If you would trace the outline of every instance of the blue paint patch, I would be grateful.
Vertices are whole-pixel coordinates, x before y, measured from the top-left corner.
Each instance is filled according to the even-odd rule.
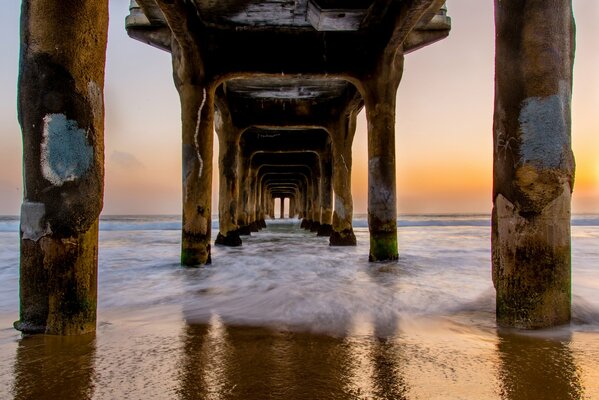
[[[68,120],[64,114],[48,114],[44,118],[43,140],[41,150],[42,175],[55,186],[61,186],[64,182],[73,181],[81,177],[88,171],[92,164],[94,152],[92,146],[88,144],[87,135],[86,131],[78,126],[77,121],[72,120]]]
[[[570,140],[569,129],[564,114],[566,105],[565,96],[555,94],[544,98],[534,97],[526,99],[523,103],[519,118],[521,133],[520,155],[522,163],[529,163],[542,168],[558,168],[564,158],[564,154],[570,148]]]

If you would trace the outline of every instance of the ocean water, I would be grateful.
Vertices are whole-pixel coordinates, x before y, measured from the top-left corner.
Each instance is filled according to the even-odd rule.
[[[179,264],[180,217],[102,217],[100,229],[98,330],[95,334],[71,338],[40,336],[22,337],[11,325],[18,317],[18,218],[0,216],[0,399],[424,399],[599,399],[599,216],[588,215],[574,216],[572,229],[573,321],[569,326],[533,332],[497,328],[494,316],[494,291],[491,280],[489,216],[480,215],[405,216],[398,220],[400,260],[390,263],[368,263],[368,225],[363,217],[353,221],[359,246],[346,248],[328,247],[328,240],[300,229],[298,220],[269,220],[268,228],[244,238],[242,248],[213,247],[213,265],[198,268],[182,268]]]

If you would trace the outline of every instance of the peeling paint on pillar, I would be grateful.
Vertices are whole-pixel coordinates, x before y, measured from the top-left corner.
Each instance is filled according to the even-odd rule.
[[[43,119],[44,124],[43,129],[43,138],[41,146],[41,164],[43,176],[55,186],[61,186],[66,182],[73,181],[83,176],[89,169],[93,161],[93,147],[88,144],[87,133],[84,129],[79,128],[77,121],[72,120],[68,120],[64,114],[48,114]]]
[[[498,325],[529,329],[549,327],[570,322],[571,302],[570,205],[575,165],[570,143],[572,70],[574,55],[574,24],[571,1],[555,2],[523,2],[516,0],[495,0],[496,31],[494,141],[494,204],[492,220],[492,263],[493,281],[496,291],[496,312]]]
[[[108,25],[108,1],[81,0],[76,7],[65,7],[63,3],[55,0],[23,0],[21,12],[21,46],[18,91],[18,116],[23,136],[24,198],[21,209],[20,236],[21,240],[19,289],[20,305],[19,320],[13,326],[26,333],[41,333],[61,335],[73,335],[93,332],[96,327],[98,220],[103,204],[104,153],[104,112],[103,95],[105,56]]]
[[[44,203],[40,203],[24,201],[21,207],[20,230],[22,239],[36,241],[45,236],[52,234],[52,231],[50,225],[46,220],[46,209]]]
[[[570,101],[565,82],[560,82],[560,93],[546,97],[534,97],[526,99],[522,105],[519,120],[521,130],[520,147],[521,163],[531,163],[538,168],[559,168],[569,154],[570,144],[569,127],[564,115],[566,111],[570,109]]]

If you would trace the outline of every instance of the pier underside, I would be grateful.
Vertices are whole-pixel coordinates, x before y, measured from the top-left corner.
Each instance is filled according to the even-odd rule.
[[[442,0],[225,0],[132,0],[126,27],[130,36],[172,54],[174,83],[180,96],[182,125],[182,219],[181,264],[194,267],[211,262],[212,172],[214,132],[219,144],[219,231],[215,245],[241,246],[244,236],[260,230],[274,214],[274,199],[289,199],[289,217],[302,217],[302,227],[329,238],[330,246],[355,245],[351,188],[352,146],[358,112],[365,108],[368,126],[368,184],[369,260],[386,261],[398,259],[395,160],[396,97],[406,54],[447,37],[451,24]],[[98,216],[102,208],[103,168],[103,85],[107,21],[107,1],[85,0],[77,7],[67,9],[58,0],[23,1],[19,118],[23,129],[26,193],[22,211],[21,245],[21,319],[15,326],[23,331],[62,334],[84,333],[95,330]],[[494,136],[495,181],[493,223],[493,276],[497,291],[498,322],[504,325],[533,328],[568,322],[570,313],[569,208],[574,166],[570,148],[570,100],[572,79],[573,27],[569,1],[556,8],[535,1],[497,0],[497,85]]]

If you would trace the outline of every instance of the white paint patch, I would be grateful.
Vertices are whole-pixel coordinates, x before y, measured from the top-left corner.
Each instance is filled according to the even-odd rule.
[[[22,238],[30,240],[37,241],[41,238],[52,233],[49,224],[44,221],[45,217],[45,204],[36,202],[24,201],[21,207],[20,229],[22,234]]]
[[[542,98],[538,97],[532,97],[525,100],[522,104],[519,119],[521,134],[520,155],[522,163],[529,163],[542,168],[558,168],[564,159],[570,147],[570,140],[569,123],[566,119],[566,112],[569,108],[570,98],[567,86],[562,84],[560,88],[560,93]]]
[[[199,170],[198,177],[202,177],[203,168],[204,164],[201,156],[198,139],[201,121],[201,117],[202,111],[206,101],[206,90],[202,88],[202,100],[198,111],[196,128],[194,138],[194,142],[196,153],[197,158],[199,163]]]
[[[102,89],[94,82],[90,81],[88,84],[88,98],[90,102],[92,108],[92,112],[95,120],[101,120],[103,117],[103,110],[104,110]]]
[[[88,171],[92,164],[93,158],[93,147],[88,144],[87,133],[84,129],[79,128],[77,121],[72,120],[68,120],[64,114],[49,114],[44,117],[43,138],[41,146],[41,165],[43,177],[56,186],[60,186],[66,182],[73,181],[81,177]]]

